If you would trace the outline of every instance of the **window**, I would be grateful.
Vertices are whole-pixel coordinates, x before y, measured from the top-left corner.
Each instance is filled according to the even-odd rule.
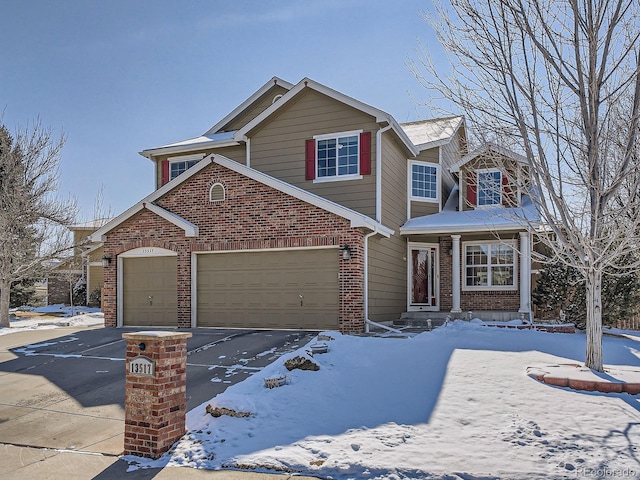
[[[339,133],[315,136],[311,139],[306,141],[306,179],[318,182],[328,181],[360,179],[362,175],[367,175],[371,173],[371,132],[351,131]]]
[[[511,290],[515,289],[516,270],[515,249],[513,243],[501,243],[495,242],[475,243],[465,243],[465,287],[469,289],[506,289]]]
[[[216,183],[211,186],[210,191],[210,202],[220,202],[225,200],[225,186],[220,183]]]
[[[200,159],[195,159],[197,160],[170,161],[170,180],[172,180],[194,165],[200,161]]]
[[[410,162],[410,168],[411,178],[410,182],[411,199],[422,201],[439,201],[438,175],[438,166],[433,164],[418,162]]]
[[[478,188],[477,195],[477,206],[483,206],[500,205],[502,202],[502,178],[500,170],[478,170],[477,175]]]
[[[358,174],[358,167],[359,135],[350,135],[320,140],[317,140],[317,178]]]

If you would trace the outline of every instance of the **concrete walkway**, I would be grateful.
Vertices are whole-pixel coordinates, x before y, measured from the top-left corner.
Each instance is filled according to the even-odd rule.
[[[281,480],[294,477],[288,474],[264,474],[226,470],[212,471],[173,467],[139,470],[127,473],[128,464],[117,456],[123,449],[124,410],[121,405],[123,394],[117,394],[116,384],[110,379],[99,380],[111,370],[123,371],[124,364],[108,351],[104,358],[96,356],[98,351],[114,347],[115,342],[109,336],[121,337],[122,331],[87,332],[104,327],[63,327],[55,329],[40,329],[0,335],[0,467],[0,479],[21,480],[150,479],[189,479],[204,478],[222,480]],[[216,342],[214,337],[223,336],[225,332],[207,331],[193,345],[193,354],[189,358],[194,362],[192,378],[196,380],[195,390],[199,390],[198,382],[208,388],[220,386],[208,381],[200,381],[200,375],[210,376],[209,365],[200,365],[202,359]],[[238,341],[250,342],[250,346],[239,348],[243,353],[253,347],[261,351],[269,349],[271,345],[261,345],[259,336],[243,335]],[[57,353],[31,356],[27,353],[17,354],[11,351],[29,345],[31,354],[37,350],[36,343]],[[64,348],[78,343],[85,355],[80,362]],[[82,342],[92,339],[97,333],[105,343],[96,346]],[[233,342],[225,340],[220,348],[232,348]],[[66,335],[77,338],[72,342],[62,343]],[[90,381],[83,380],[82,375],[87,372],[91,373]],[[211,392],[206,391],[199,394],[211,398]],[[311,479],[315,477],[294,476],[298,479]],[[258,363],[268,362],[268,358],[260,358]],[[118,373],[119,381],[124,383],[124,376]],[[233,361],[231,352],[223,352]],[[196,398],[191,399],[197,404],[203,400]],[[119,400],[111,398],[115,393]]]
[[[222,470],[215,471],[176,467],[137,470],[127,473],[128,464],[114,456],[107,456],[98,454],[41,449],[0,444],[0,469],[2,480],[90,480],[112,480],[129,479],[144,480],[148,479],[167,480],[198,479],[221,480],[316,480],[316,477],[301,476],[286,474],[268,474],[242,471]]]

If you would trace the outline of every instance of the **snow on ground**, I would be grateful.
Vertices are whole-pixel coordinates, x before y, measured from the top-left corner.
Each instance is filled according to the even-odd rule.
[[[22,307],[10,310],[10,327],[6,328],[0,327],[0,335],[4,335],[28,330],[41,329],[48,329],[72,326],[93,326],[104,325],[104,321],[103,314],[99,308],[92,308],[84,306],[77,306],[73,308],[60,304],[56,304],[36,308],[28,307]]]
[[[524,330],[501,329],[463,322],[458,322],[408,339],[348,336],[330,332],[329,353],[314,355],[320,371],[285,370],[284,361],[308,350],[308,346],[285,356],[253,376],[212,399],[211,405],[251,413],[250,418],[211,417],[202,405],[187,413],[188,432],[170,452],[155,462],[127,456],[131,469],[152,466],[184,466],[204,469],[243,468],[259,471],[283,471],[336,479],[495,479],[640,477],[640,396],[576,391],[544,385],[525,374],[528,366],[584,362],[585,338],[583,334],[555,334]],[[640,367],[640,339],[604,337],[605,362],[609,365]],[[288,383],[280,388],[265,389],[264,379],[286,374]]]

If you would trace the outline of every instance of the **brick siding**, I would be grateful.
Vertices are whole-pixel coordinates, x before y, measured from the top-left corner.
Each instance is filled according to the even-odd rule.
[[[347,245],[351,246],[351,260],[336,259],[339,263],[339,327],[342,332],[360,332],[364,330],[363,287],[364,266],[363,249],[364,231],[351,227],[347,220],[213,163],[156,201],[157,205],[197,225],[200,233],[197,238],[186,238],[183,230],[146,209],[142,210],[108,233],[104,246],[105,254],[115,259],[119,254],[138,247],[162,247],[177,252],[178,276],[178,316],[175,327],[189,327],[191,323],[191,253],[195,252]],[[115,326],[117,319],[116,276],[117,262],[113,261],[104,273],[103,306],[106,326]],[[225,185],[226,199],[221,202],[209,202],[209,189],[215,182]]]

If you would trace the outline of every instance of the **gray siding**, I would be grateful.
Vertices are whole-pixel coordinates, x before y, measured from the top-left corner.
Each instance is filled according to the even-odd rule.
[[[251,166],[270,175],[364,214],[375,218],[375,132],[379,128],[374,118],[315,91],[309,90],[285,105],[277,115],[251,134]],[[371,132],[372,136],[371,154],[372,162],[372,175],[366,175],[360,180],[341,181],[322,183],[315,183],[305,180],[305,140],[310,139],[315,135],[334,133],[360,129]]]

